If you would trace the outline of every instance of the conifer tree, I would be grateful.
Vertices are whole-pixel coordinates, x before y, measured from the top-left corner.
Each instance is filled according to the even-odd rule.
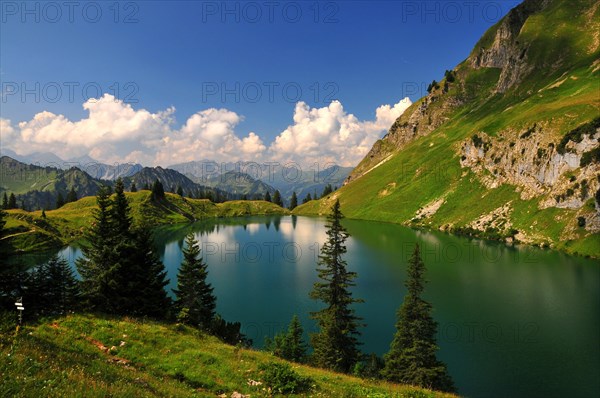
[[[6,210],[7,208],[8,210],[8,197],[6,192],[4,192],[2,202],[2,209]]]
[[[184,194],[183,189],[180,184],[179,186],[178,184],[176,191],[177,195],[181,196],[182,198]]]
[[[59,192],[57,196],[56,203],[56,208],[58,209],[62,207],[65,203],[65,201],[63,195]]]
[[[287,339],[287,345],[286,343],[288,358],[289,360],[297,362],[302,362],[306,355],[306,346],[303,340],[303,329],[297,315],[294,315],[288,328]]]
[[[128,240],[131,236],[130,231],[132,224],[132,218],[130,214],[130,207],[126,196],[124,192],[124,185],[123,181],[120,177],[116,180],[115,187],[115,193],[112,202],[111,213],[111,219],[113,230],[113,236],[117,242],[123,240]]]
[[[2,238],[3,232],[4,227],[6,223],[5,216],[6,218],[6,212],[3,211],[3,209],[0,209],[0,239]]]
[[[304,204],[312,200],[311,194],[309,192],[305,197],[303,201],[303,205]]]
[[[123,255],[126,259],[120,273],[120,286],[119,295],[122,304],[119,313],[136,316],[147,316],[158,319],[166,318],[169,314],[172,303],[164,287],[170,282],[166,278],[166,273],[164,265],[160,260],[154,246],[152,234],[149,227],[140,227],[132,230],[132,245],[125,249]]]
[[[264,196],[264,200],[268,202],[271,202],[272,200],[270,193],[267,191]]]
[[[183,250],[183,262],[179,270],[177,287],[174,291],[177,298],[175,302],[175,308],[177,312],[177,317],[180,322],[186,323],[204,329],[209,329],[215,316],[216,298],[213,293],[213,287],[207,281],[207,265],[200,256],[200,247],[192,232],[186,238],[185,244],[186,246]]]
[[[98,219],[102,213],[102,221],[97,220],[93,229],[101,227],[103,232],[97,231],[96,237],[91,236],[87,239],[97,239],[101,233],[104,238],[97,242],[91,241],[89,246],[98,248],[88,254],[83,252],[87,260],[81,260],[84,272],[89,265],[101,264],[100,278],[92,274],[91,279],[83,273],[84,285],[100,286],[96,295],[88,295],[97,299],[91,301],[97,310],[125,315],[140,316],[148,316],[161,319],[167,315],[171,303],[164,288],[168,282],[164,268],[155,251],[152,236],[149,228],[134,228],[129,204],[125,194],[123,181],[119,178],[115,184],[115,193],[112,201],[104,189],[98,199],[99,204]],[[96,253],[102,253],[103,258],[90,261]]]
[[[290,200],[290,204],[289,209],[292,210],[298,205],[298,201],[297,196],[295,190],[292,195]]]
[[[444,364],[436,358],[437,347],[435,338],[437,326],[431,315],[432,305],[421,298],[426,282],[424,276],[426,268],[421,258],[419,246],[417,244],[407,267],[408,276],[405,285],[408,290],[403,302],[397,313],[396,333],[390,347],[390,351],[385,356],[385,366],[382,374],[388,380],[400,383],[416,385],[423,387],[450,392],[454,391],[453,383]]]
[[[69,192],[68,192],[65,203],[69,203],[74,202],[78,200],[77,194],[73,186]]]
[[[281,207],[283,207],[283,202],[279,190],[276,190],[273,196],[273,203]]]
[[[14,294],[12,294],[16,288],[18,288],[20,279],[19,274],[19,270],[14,266],[9,266],[8,261],[11,256],[13,251],[3,238],[5,233],[4,227],[7,214],[4,210],[0,209],[0,246],[2,255],[0,255],[0,313],[4,307],[4,309],[9,308],[13,308],[14,298]]]
[[[321,198],[323,198],[332,193],[333,192],[333,188],[332,188],[331,184],[327,184],[324,188],[323,192],[322,193]]]
[[[31,303],[32,311],[44,314],[63,314],[78,308],[80,295],[79,284],[71,268],[66,260],[55,255],[45,263],[37,267],[32,273],[29,299]]]
[[[104,186],[99,189],[96,199],[98,208],[93,211],[93,221],[92,225],[85,234],[85,242],[81,248],[84,257],[77,260],[76,265],[82,279],[81,286],[82,292],[86,306],[92,310],[101,309],[108,312],[112,309],[111,296],[111,289],[114,284],[111,275],[115,258],[113,247],[111,215],[111,202],[108,189]]]
[[[165,195],[164,188],[161,182],[157,179],[156,179],[152,187],[152,199],[156,201],[161,200],[165,198]]]
[[[130,214],[130,207],[124,191],[124,185],[122,179],[118,178],[115,184],[109,215],[110,234],[112,242],[111,252],[112,258],[110,268],[110,306],[113,312],[120,314],[133,315],[137,314],[138,303],[138,280],[140,276],[137,269],[140,264],[135,264],[137,252],[135,236],[132,232],[132,218]]]
[[[267,349],[271,351],[274,355],[287,360],[297,362],[303,362],[306,356],[306,346],[303,341],[303,329],[297,316],[298,315],[294,315],[286,332],[278,333],[273,340],[267,339],[266,343]]]
[[[365,357],[364,360],[356,365],[353,370],[353,374],[359,377],[369,379],[382,379],[381,372],[384,366],[384,360],[375,353],[371,353],[371,354]]]
[[[16,209],[17,207],[16,198],[14,194],[15,193],[11,193],[8,200],[7,209]]]
[[[317,366],[343,372],[349,372],[360,359],[361,354],[358,348],[359,343],[357,338],[359,334],[358,327],[362,326],[351,305],[363,301],[353,298],[349,288],[355,285],[354,280],[358,274],[346,270],[346,262],[342,257],[346,252],[345,241],[349,235],[341,223],[343,216],[340,210],[339,200],[337,199],[327,220],[327,240],[321,250],[318,263],[321,267],[317,269],[321,281],[315,284],[310,294],[311,298],[322,301],[327,306],[320,311],[310,314],[316,321],[320,331],[311,335],[311,342],[314,350],[312,359]]]
[[[6,219],[7,213],[2,209],[0,209],[0,248],[5,249],[2,247],[4,242],[2,240],[4,233],[4,227],[6,223]],[[5,267],[4,266],[4,262],[7,258],[9,254],[9,253],[4,250],[2,250],[3,256],[2,254],[2,259],[0,259],[0,278],[1,276],[3,271]]]
[[[227,344],[234,345],[241,345],[245,347],[250,347],[252,344],[252,340],[247,338],[241,331],[241,326],[240,322],[229,322],[225,320],[218,314],[216,314],[210,328],[211,333],[219,338]]]
[[[147,191],[151,190],[150,185],[147,183],[146,182],[142,188],[142,190],[149,190]]]
[[[137,187],[135,183],[136,182],[132,182],[130,188],[130,192],[134,193],[137,192]]]
[[[45,209],[42,209],[41,216],[44,220],[45,219],[47,218],[45,211]]]

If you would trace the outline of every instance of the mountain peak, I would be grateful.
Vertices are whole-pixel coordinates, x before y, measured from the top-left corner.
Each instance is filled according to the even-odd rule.
[[[347,216],[407,223],[513,242],[518,241],[572,250],[576,246],[590,255],[599,256],[597,247],[593,249],[573,242],[593,241],[600,231],[600,204],[593,199],[600,197],[600,167],[598,151],[600,141],[598,82],[600,78],[600,2],[588,0],[526,0],[510,12],[482,36],[467,59],[429,86],[428,95],[413,103],[392,125],[385,137],[375,143],[368,154],[351,173],[345,185],[335,196],[341,203]],[[332,203],[325,200],[302,206],[298,212],[323,214]]]

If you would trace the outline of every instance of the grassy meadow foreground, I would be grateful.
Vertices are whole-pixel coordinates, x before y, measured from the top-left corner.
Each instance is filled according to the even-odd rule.
[[[255,397],[282,396],[275,391],[268,391],[260,366],[273,362],[287,363],[268,353],[226,345],[216,338],[202,333],[196,329],[182,325],[88,315],[69,315],[61,317],[40,320],[37,324],[27,325],[15,335],[14,329],[3,328],[0,343],[0,397],[36,397],[79,396],[93,397],[124,396],[214,397],[223,394],[228,397],[237,392]],[[307,394],[286,396],[345,397],[407,397],[420,398],[453,397],[453,395],[379,381],[371,381],[298,364],[288,363],[299,375],[312,378],[312,388]],[[251,380],[262,383],[253,386]]]

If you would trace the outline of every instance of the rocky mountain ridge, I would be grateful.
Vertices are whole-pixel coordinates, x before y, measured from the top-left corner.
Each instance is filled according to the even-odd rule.
[[[368,154],[351,173],[340,191],[321,201],[300,206],[296,214],[324,214],[335,199],[339,199],[347,217],[388,221],[439,229],[460,234],[549,246],[600,257],[600,152],[600,88],[600,2],[589,0],[525,0],[485,33],[465,60],[429,86],[427,95],[414,103],[397,119],[383,138],[376,142]]]

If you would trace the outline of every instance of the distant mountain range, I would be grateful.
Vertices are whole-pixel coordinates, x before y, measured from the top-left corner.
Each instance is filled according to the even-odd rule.
[[[0,159],[0,193],[14,193],[17,199],[18,206],[28,210],[47,209],[55,209],[59,193],[65,199],[69,191],[74,188],[78,198],[95,195],[101,186],[111,182],[94,179],[87,173],[75,167],[68,170],[62,170],[55,167],[43,167],[23,163],[3,155]]]
[[[230,171],[207,179],[206,178],[205,185],[227,191],[239,195],[244,195],[248,198],[263,198],[268,191],[272,196],[276,189],[273,187],[261,181],[254,178],[248,174],[234,171]]]
[[[90,168],[85,171],[75,167],[65,170],[49,166],[43,167],[33,164],[28,164],[3,155],[0,159],[0,194],[15,194],[18,206],[27,210],[48,209],[55,209],[59,195],[66,199],[69,190],[74,189],[78,198],[95,195],[101,186],[113,186],[113,180],[95,178],[89,174]],[[226,173],[222,178],[212,180],[205,185],[196,183],[177,171],[160,167],[143,167],[133,175],[122,178],[128,191],[134,182],[138,190],[152,186],[157,179],[162,184],[165,191],[175,193],[181,188],[183,195],[188,197],[209,199],[214,202],[219,202],[238,199],[245,197],[249,199],[262,199],[265,192],[274,193],[273,188],[244,174]]]
[[[217,188],[198,184],[179,172],[171,169],[165,169],[161,167],[145,167],[132,176],[124,178],[124,182],[126,187],[130,188],[132,183],[135,182],[137,189],[141,189],[145,186],[151,187],[156,180],[160,181],[165,191],[176,193],[180,186],[184,196],[196,198],[205,198],[210,199],[214,202],[221,202],[227,200],[238,199],[242,196]]]
[[[79,157],[65,160],[50,152],[37,152],[26,155],[20,155],[9,149],[1,149],[0,156],[7,156],[23,163],[44,167],[50,167],[65,170],[76,167],[89,174],[93,178],[105,180],[115,180],[119,177],[126,177],[131,176],[141,170],[143,166],[139,164],[131,163],[127,163],[111,165],[100,162],[86,155]]]
[[[296,166],[287,166],[274,163],[238,162],[219,163],[209,160],[200,160],[172,165],[168,168],[178,171],[194,181],[204,185],[215,186],[230,192],[242,192],[248,194],[263,194],[268,190],[271,194],[275,190],[279,190],[286,203],[295,191],[300,201],[309,193],[313,196],[321,194],[326,186],[341,187],[354,168],[331,165],[321,170],[314,167],[302,169]],[[263,184],[256,184],[257,180]]]
[[[0,191],[17,195],[19,205],[31,210],[44,208],[54,209],[59,193],[64,197],[74,187],[78,197],[96,194],[99,187],[103,185],[111,186],[117,178],[122,177],[128,190],[134,181],[138,190],[151,185],[157,180],[162,183],[165,191],[174,192],[181,186],[184,196],[210,199],[216,202],[245,198],[250,200],[263,198],[268,191],[272,197],[276,190],[280,191],[284,204],[288,205],[293,192],[297,193],[299,203],[309,194],[313,197],[320,196],[326,186],[340,187],[353,169],[334,165],[321,170],[313,168],[302,170],[297,167],[287,167],[271,163],[260,164],[255,162],[219,163],[209,160],[197,161],[178,164],[166,168],[158,167],[144,167],[139,164],[108,165],[97,161],[89,156],[85,156],[64,160],[51,152],[38,152],[26,155],[20,155],[8,149],[2,150]]]
[[[320,196],[326,186],[341,187],[354,168],[328,165],[321,170],[314,166],[302,169],[296,166],[287,166],[274,163],[239,162],[227,162],[221,163],[211,160],[201,160],[171,165],[166,168],[156,168],[156,174],[152,176],[152,184],[157,177],[169,192],[173,189],[172,185],[181,185],[186,193],[207,188],[212,188],[231,194],[235,197],[245,196],[249,199],[263,198],[267,191],[273,196],[275,190],[279,190],[285,203],[288,204],[293,192],[297,194],[300,202],[308,194]],[[73,167],[85,172],[95,179],[113,181],[120,177],[131,177],[143,170],[143,166],[136,163],[127,163],[111,165],[100,162],[86,155],[65,160],[50,152],[37,152],[26,155],[20,155],[9,149],[1,149],[0,156],[7,156],[22,163],[44,168],[48,167],[60,170],[67,170]],[[136,181],[137,188],[141,188],[149,179],[147,170],[131,182]],[[168,175],[163,170],[170,169],[181,173],[191,181]],[[190,185],[190,183],[197,183],[200,187]]]

